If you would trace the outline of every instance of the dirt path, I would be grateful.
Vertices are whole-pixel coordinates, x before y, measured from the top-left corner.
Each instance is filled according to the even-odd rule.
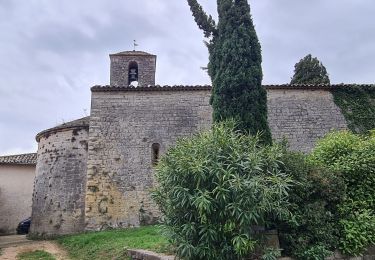
[[[64,251],[56,242],[50,241],[33,241],[33,242],[21,244],[3,248],[0,257],[1,260],[17,260],[16,256],[20,253],[33,251],[38,250],[43,250],[50,253],[58,260],[68,260],[69,258],[67,252]]]

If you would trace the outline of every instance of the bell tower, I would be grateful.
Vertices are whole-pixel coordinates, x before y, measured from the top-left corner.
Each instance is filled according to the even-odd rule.
[[[135,86],[146,87],[150,85],[155,85],[156,59],[156,55],[151,54],[141,51],[125,51],[114,54],[110,54],[111,67],[110,68],[110,86],[118,86],[122,87],[127,86]]]

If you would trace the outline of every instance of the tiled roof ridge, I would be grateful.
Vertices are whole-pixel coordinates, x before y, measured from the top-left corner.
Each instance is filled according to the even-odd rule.
[[[203,90],[211,90],[213,86],[209,85],[163,85],[137,86],[139,87],[129,86],[100,85],[96,85],[91,88],[91,92],[114,91],[175,91],[180,90],[180,91]],[[340,84],[266,84],[262,85],[267,89],[328,89],[326,90],[333,89],[342,88],[355,86],[364,87],[375,87],[375,84],[346,84],[342,83]]]
[[[87,116],[82,118],[67,122],[48,129],[44,130],[36,135],[36,140],[39,141],[40,137],[49,133],[66,129],[79,128],[84,128],[88,129],[89,127],[90,116]]]
[[[0,164],[9,164],[28,165],[36,165],[37,159],[37,153],[26,153],[24,154],[10,155],[0,156]]]
[[[276,88],[284,88],[293,89],[293,88],[297,89],[301,89],[305,88],[307,89],[311,88],[320,89],[333,89],[349,87],[355,86],[364,87],[375,87],[375,84],[365,84],[347,83],[341,83],[337,84],[268,84],[262,85],[266,88],[271,88],[269,89]]]
[[[110,54],[110,56],[134,56],[132,55],[137,56],[157,56],[153,54],[152,54],[142,51],[121,51],[123,52],[113,53],[115,54]]]
[[[136,87],[132,86],[120,86],[106,85],[102,86],[100,85],[96,85],[91,88],[92,92],[99,91],[148,91],[161,90],[159,91],[179,90],[183,91],[184,90],[210,90],[212,86],[208,85],[172,85],[174,86],[166,85],[158,85],[140,86]]]

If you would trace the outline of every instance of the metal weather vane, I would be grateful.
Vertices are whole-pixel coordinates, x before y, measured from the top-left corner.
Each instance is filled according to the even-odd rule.
[[[133,40],[134,49],[132,50],[135,51],[137,49],[135,48],[139,45],[136,43],[136,40]]]

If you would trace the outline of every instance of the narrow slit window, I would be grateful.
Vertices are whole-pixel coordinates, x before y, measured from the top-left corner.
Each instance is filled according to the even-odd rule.
[[[154,143],[151,148],[152,152],[152,165],[155,166],[158,164],[160,157],[160,144],[156,143]]]

